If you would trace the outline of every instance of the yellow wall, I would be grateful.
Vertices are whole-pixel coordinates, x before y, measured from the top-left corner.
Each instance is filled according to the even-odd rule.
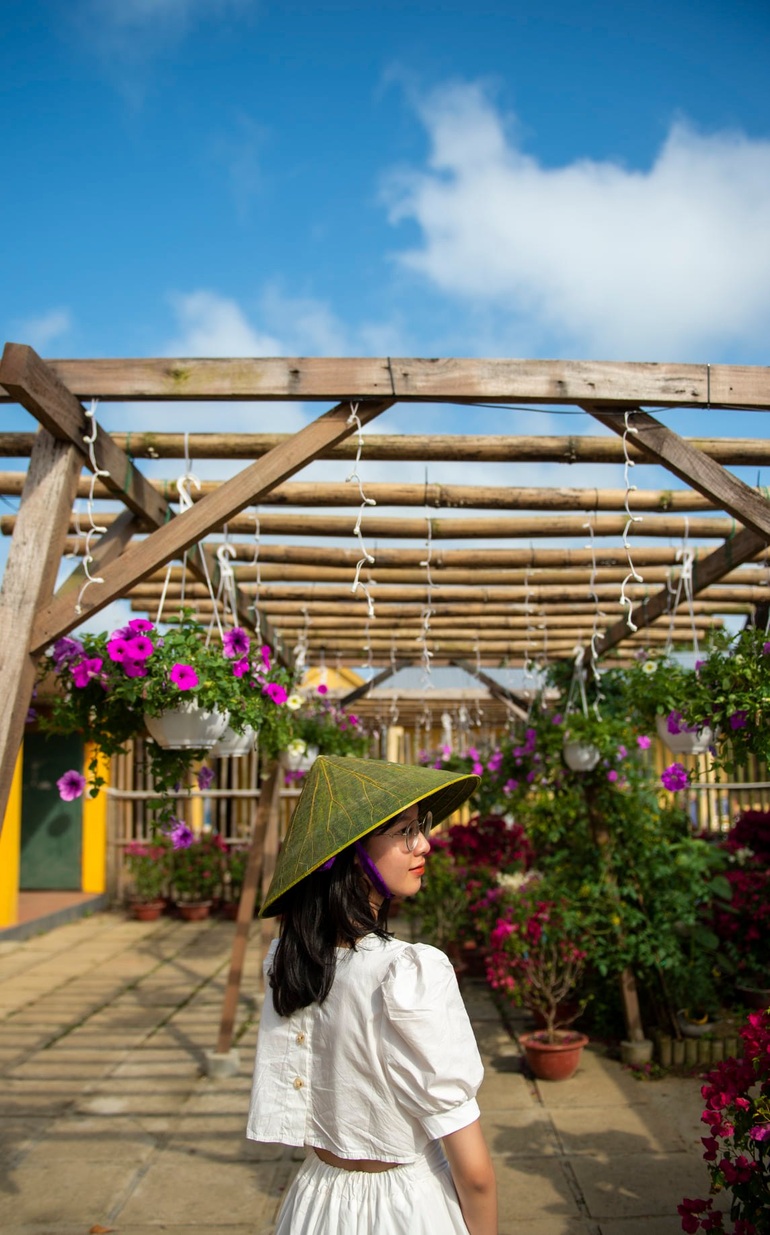
[[[19,752],[16,764],[2,830],[0,837],[0,928],[16,925],[18,921],[18,891],[20,867],[21,829],[21,802],[23,746]]]
[[[82,841],[82,870],[81,881],[82,891],[96,894],[103,893],[106,889],[107,825],[107,791],[110,775],[110,760],[105,758],[100,754],[98,758],[97,775],[103,778],[105,782],[96,798],[87,797],[83,798]],[[84,751],[84,774],[88,776],[88,765],[96,753],[96,748],[90,743],[86,743]]]

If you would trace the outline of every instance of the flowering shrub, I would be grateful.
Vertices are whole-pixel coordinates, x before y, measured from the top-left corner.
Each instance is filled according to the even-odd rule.
[[[540,880],[531,877],[517,894],[509,899],[490,937],[490,952],[487,967],[487,979],[491,987],[516,1005],[538,1014],[544,1022],[546,1041],[557,1041],[557,1031],[573,1022],[582,1010],[581,1006],[569,1012],[564,1011],[564,1003],[574,992],[583,973],[587,953],[576,945],[575,938],[585,939],[585,933],[579,934],[576,922],[565,905],[540,897]]]
[[[744,766],[751,754],[765,761],[770,760],[770,730],[764,720],[770,694],[770,643],[765,632],[755,627],[745,627],[736,636],[724,631],[715,632],[705,659],[697,664],[698,689],[684,711],[690,723],[707,724],[720,731],[727,743],[719,753],[717,767]]]
[[[532,847],[521,824],[510,824],[502,817],[493,815],[484,817],[477,815],[465,825],[453,825],[448,831],[445,840],[449,852],[460,865],[467,867],[489,867],[497,871],[506,871],[514,867],[520,867],[526,870],[531,864],[533,856]]]
[[[723,1061],[706,1075],[702,1093],[706,1103],[702,1118],[710,1134],[702,1139],[711,1182],[710,1193],[717,1194],[727,1188],[732,1192],[728,1226],[724,1226],[724,1214],[713,1209],[713,1195],[706,1199],[684,1199],[678,1207],[682,1228],[688,1235],[701,1231],[725,1231],[733,1235],[764,1235],[770,1228],[770,1011],[752,1013],[741,1032],[744,1056]]]
[[[125,864],[132,878],[133,894],[136,900],[143,902],[159,900],[165,893],[170,871],[170,845],[166,839],[145,843],[137,841],[129,843],[125,851]]]
[[[222,884],[224,868],[224,859],[227,849],[226,844],[218,834],[208,833],[182,846],[178,846],[174,849],[171,866],[171,881],[176,901],[192,901],[211,900],[219,891]]]
[[[724,848],[731,862],[724,874],[730,886],[731,897],[727,903],[714,903],[713,925],[722,947],[738,978],[744,985],[765,988],[770,984],[770,812],[744,811],[724,841]]]

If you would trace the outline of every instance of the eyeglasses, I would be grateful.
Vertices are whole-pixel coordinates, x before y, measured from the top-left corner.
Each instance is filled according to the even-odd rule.
[[[427,838],[430,833],[433,822],[432,811],[427,811],[423,818],[415,821],[398,831],[389,833],[389,836],[403,838],[407,852],[412,852],[416,849],[420,835]]]

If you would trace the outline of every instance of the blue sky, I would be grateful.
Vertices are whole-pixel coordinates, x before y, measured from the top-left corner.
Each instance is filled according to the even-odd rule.
[[[6,0],[3,10],[3,177],[0,336],[33,345],[46,356],[237,355],[496,355],[766,364],[770,329],[770,10],[765,0],[671,0],[630,7],[613,3],[386,0],[380,3],[225,0]],[[508,414],[434,409],[398,412],[372,430],[503,432],[513,424]],[[763,434],[764,416],[683,413],[668,421],[684,433]],[[513,432],[599,432],[585,419],[521,413]],[[167,427],[221,428],[223,409],[173,413]],[[273,427],[275,411],[230,409],[232,427]],[[573,469],[559,484],[596,483],[595,471]],[[311,409],[296,407],[280,412],[287,427],[305,422]],[[26,415],[5,406],[0,419],[25,428]],[[132,424],[157,423],[157,409],[139,408]],[[105,425],[125,424],[126,411],[104,408]]]

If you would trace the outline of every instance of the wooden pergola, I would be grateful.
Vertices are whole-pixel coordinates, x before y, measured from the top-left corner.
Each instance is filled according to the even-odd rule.
[[[765,551],[770,540],[770,502],[728,470],[729,466],[770,463],[770,443],[762,439],[685,439],[663,425],[647,408],[770,409],[770,368],[474,359],[237,359],[43,360],[27,345],[7,344],[0,365],[4,402],[18,402],[41,426],[36,434],[0,431],[0,453],[8,459],[29,458],[29,470],[0,473],[0,494],[21,496],[18,514],[2,517],[0,529],[12,538],[0,596],[0,679],[7,704],[0,719],[0,820],[3,814],[40,654],[54,641],[120,597],[154,616],[164,585],[170,611],[182,596],[205,616],[227,568],[217,552],[225,526],[239,620],[253,627],[258,612],[262,633],[287,660],[299,640],[310,653],[356,666],[368,660],[382,682],[396,666],[423,661],[460,664],[477,674],[497,696],[511,695],[486,673],[490,667],[570,655],[579,643],[605,658],[621,658],[641,644],[704,633],[727,613],[748,612],[768,597]],[[365,435],[359,484],[291,480],[315,459],[356,460],[359,431],[395,405],[414,404],[414,428],[420,429],[420,404],[510,407],[512,428],[519,404],[581,408],[603,428],[600,436]],[[403,462],[617,464],[660,463],[688,486],[672,490],[403,483]],[[333,406],[294,434],[216,432],[187,436],[173,418],[197,402],[310,402]],[[183,460],[187,448],[195,459],[229,460],[233,475],[191,490],[192,505],[180,511],[172,481],[149,481],[140,468],[143,459]],[[82,561],[54,594],[62,554],[84,554],[73,504],[88,492],[95,469],[94,500],[119,503],[119,513],[98,514],[105,532],[92,549],[91,574],[101,580],[85,589]],[[129,411],[124,432],[95,434],[83,400],[169,405],[155,432],[132,432]],[[699,545],[687,568],[688,588],[676,588],[683,566],[679,542],[686,534]],[[387,462],[394,479],[367,482],[366,467]],[[539,547],[538,541],[569,538],[581,547]],[[254,568],[257,505],[259,583]],[[365,543],[354,536],[357,507]],[[327,542],[342,537],[351,544],[337,548]]]

